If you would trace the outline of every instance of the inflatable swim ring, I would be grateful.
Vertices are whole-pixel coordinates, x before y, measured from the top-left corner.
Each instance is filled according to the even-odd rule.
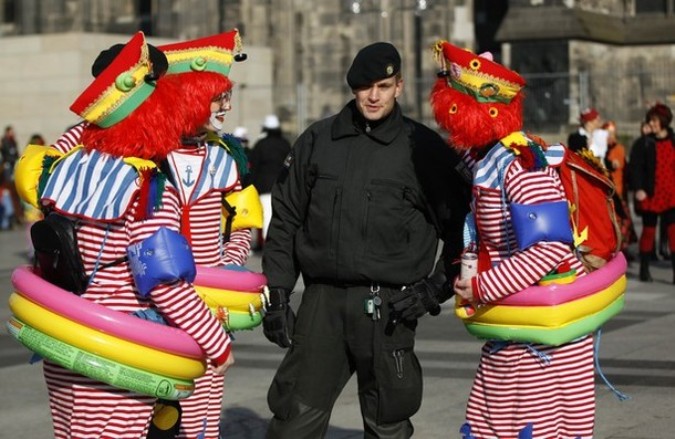
[[[203,359],[205,355],[202,349],[190,335],[178,328],[167,326],[144,320],[128,314],[114,310],[94,302],[87,300],[60,288],[46,281],[34,273],[30,267],[24,266],[17,268],[13,271],[11,281],[17,293],[42,307],[73,321],[119,338],[168,353],[195,359]]]
[[[514,306],[497,304],[490,306],[479,306],[472,315],[460,316],[466,321],[490,324],[542,327],[558,327],[596,313],[604,309],[624,294],[626,286],[626,279],[624,275],[608,287],[593,294],[562,304],[546,306]]]
[[[189,380],[203,375],[206,369],[204,361],[180,356],[164,352],[122,339],[68,319],[45,308],[14,292],[9,299],[9,307],[13,314],[21,321],[49,336],[87,352],[98,355],[122,364],[160,375]]]
[[[158,375],[118,363],[84,351],[47,335],[11,316],[6,325],[9,333],[27,348],[54,363],[80,374],[116,387],[159,398],[174,400],[186,398],[192,394],[195,387],[192,381],[182,380]]]
[[[470,334],[480,339],[510,341],[528,343],[537,343],[554,346],[558,346],[595,331],[622,310],[624,305],[624,297],[621,296],[609,306],[598,313],[560,327],[548,328],[528,326],[515,326],[493,325],[477,323],[468,323],[464,325]]]
[[[577,279],[572,283],[541,286],[534,286],[490,304],[482,305],[477,308],[462,304],[459,296],[456,297],[455,314],[464,322],[468,332],[479,338],[508,341],[531,342],[553,345],[559,345],[595,331],[609,319],[620,312],[624,304],[626,260],[619,252],[611,261],[602,268]]]
[[[254,311],[259,311],[262,307],[262,300],[260,292],[248,292],[219,289],[195,284],[194,287],[197,294],[210,308],[221,307],[227,307],[230,311],[249,312],[252,306]]]
[[[257,273],[249,270],[245,267],[232,264],[218,267],[209,267],[197,265],[197,272],[194,284],[218,289],[260,293],[267,282],[266,277],[261,273]]]
[[[252,329],[262,323],[263,291],[266,285],[266,277],[260,273],[253,272],[244,267],[237,265],[227,265],[220,267],[213,267],[197,266],[197,274],[194,284],[195,291],[218,319],[225,330],[230,332],[234,331]]]
[[[228,331],[245,330],[252,329],[258,326],[262,323],[262,312],[250,312],[232,311],[223,307],[213,307],[209,309],[219,321],[225,330]]]

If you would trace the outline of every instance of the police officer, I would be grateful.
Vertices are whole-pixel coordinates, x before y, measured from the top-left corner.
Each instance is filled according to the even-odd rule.
[[[447,262],[458,257],[461,246],[461,225],[468,208],[467,187],[455,169],[460,160],[436,133],[403,115],[396,100],[403,91],[399,54],[392,44],[380,42],[367,46],[357,53],[346,77],[355,97],[336,115],[312,124],[297,140],[272,191],[273,215],[263,255],[263,267],[270,289],[269,302],[263,324],[265,337],[282,347],[290,348],[279,368],[268,393],[268,403],[274,415],[266,436],[270,438],[319,438],[325,435],[334,403],[352,373],[356,373],[366,438],[409,438],[413,431],[409,418],[419,410],[422,396],[422,371],[413,350],[417,318],[427,313],[438,315],[441,303],[452,295],[451,282],[457,270]],[[296,318],[288,301],[298,275],[302,274],[305,288]],[[433,273],[439,236],[445,239],[444,260]]]

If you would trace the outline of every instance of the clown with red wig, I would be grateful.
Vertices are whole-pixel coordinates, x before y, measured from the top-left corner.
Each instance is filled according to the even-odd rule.
[[[251,231],[245,228],[221,232],[225,227],[226,220],[221,213],[224,195],[243,189],[242,178],[248,174],[246,158],[242,148],[236,139],[226,134],[221,135],[225,114],[230,108],[232,84],[228,76],[233,62],[246,59],[242,53],[239,32],[234,30],[194,40],[151,48],[151,55],[164,58],[168,65],[164,81],[179,86],[174,92],[171,118],[176,121],[174,142],[169,151],[160,158],[160,167],[178,192],[181,213],[180,231],[189,241],[197,265],[205,266],[244,265],[250,253]],[[161,426],[160,431],[177,430],[178,438],[217,438],[223,394],[223,376],[215,373],[214,367],[208,367],[205,375],[195,380],[195,390],[190,397],[180,402],[180,417],[175,424]],[[80,143],[82,135],[90,124],[86,121],[73,127],[61,136],[52,147],[66,154]],[[91,70],[95,77],[99,74],[96,62]],[[159,430],[155,421],[153,434]]]
[[[186,244],[182,253],[172,255],[186,265],[167,277],[141,270],[144,256],[134,251],[148,243],[169,246],[168,242],[160,243],[159,235],[180,243],[181,211],[180,193],[167,179],[158,166],[170,152],[180,146],[181,136],[191,124],[187,114],[176,111],[175,102],[181,91],[181,84],[174,76],[164,75],[167,63],[161,52],[151,50],[140,31],[127,43],[105,52],[103,65],[98,65],[94,81],[72,104],[71,109],[87,122],[79,125],[71,140],[78,144],[52,166],[39,195],[40,204],[45,209],[76,220],[77,243],[89,281],[81,297],[121,312],[160,319],[187,332],[202,347],[211,369],[222,374],[233,361],[230,351],[230,340],[218,321],[194,291],[187,266],[194,265],[194,257]],[[144,438],[147,434],[156,398],[117,388],[80,375],[46,360],[44,368],[56,438]]]
[[[566,236],[571,237],[564,190],[555,166],[561,162],[564,152],[562,145],[545,146],[539,138],[522,133],[523,77],[493,61],[489,54],[478,55],[441,40],[434,49],[442,69],[430,95],[433,112],[440,127],[449,132],[450,147],[464,151],[465,161],[473,171],[473,191],[472,212],[467,219],[465,246],[478,254],[478,272],[474,277],[455,281],[455,290],[459,298],[478,307],[519,292],[538,282],[549,273],[576,270],[577,276],[584,276],[584,269]],[[489,341],[485,343],[470,395],[462,432],[466,438],[592,438],[595,407],[593,338],[587,335],[558,346],[504,341]],[[515,204],[541,207],[561,205],[565,207],[559,217],[561,239],[533,239],[523,246],[509,208]]]
[[[190,242],[197,265],[215,267],[231,264],[244,265],[250,252],[251,229],[234,230],[226,234],[221,233],[224,220],[222,214],[223,196],[242,189],[241,176],[247,173],[245,158],[238,143],[227,136],[220,137],[225,114],[230,108],[232,83],[228,77],[233,61],[246,59],[241,52],[241,42],[237,29],[216,35],[158,47],[167,57],[169,66],[167,76],[175,77],[180,84],[180,110],[190,123],[182,133],[182,144],[168,154],[164,166],[170,178],[178,187],[182,214],[181,232]],[[219,422],[222,405],[224,378],[209,367],[205,375],[195,380],[195,390],[191,396],[180,401],[182,412],[178,438],[194,438],[217,439],[219,435]]]

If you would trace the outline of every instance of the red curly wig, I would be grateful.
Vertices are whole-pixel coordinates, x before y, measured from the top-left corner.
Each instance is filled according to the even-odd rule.
[[[192,72],[182,74],[166,75],[158,79],[154,92],[135,110],[119,123],[107,128],[90,125],[82,133],[82,142],[87,150],[96,150],[116,156],[125,157],[136,157],[144,159],[161,161],[172,151],[180,147],[182,136],[196,134],[210,117],[210,102],[218,95],[231,89],[232,85],[229,79],[221,74],[208,72]]]
[[[521,129],[523,123],[522,119],[523,93],[519,93],[507,104],[497,102],[489,103],[479,103],[471,96],[457,90],[447,83],[446,78],[439,78],[436,82],[430,95],[430,101],[435,118],[440,127],[449,133],[448,142],[455,148],[467,149],[494,144],[500,139],[513,132]]]

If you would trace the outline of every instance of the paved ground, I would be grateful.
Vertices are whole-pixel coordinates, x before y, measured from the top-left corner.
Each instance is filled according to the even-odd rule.
[[[675,437],[675,350],[673,344],[675,329],[675,287],[670,283],[672,276],[668,262],[654,263],[653,274],[657,281],[648,285],[635,280],[636,263],[630,267],[626,309],[604,327],[599,355],[602,371],[617,388],[631,396],[630,400],[621,402],[597,379],[597,406],[596,439],[663,439]],[[425,372],[425,394],[422,408],[413,420],[418,438],[457,438],[481,343],[466,334],[461,324],[453,318],[448,308],[437,318],[427,317],[420,322],[417,350]],[[237,334],[235,342],[236,364],[227,377],[223,415],[224,438],[237,439],[262,438],[270,413],[266,404],[266,391],[284,351],[267,342],[259,329]],[[29,353],[8,335],[3,325],[0,329],[0,438],[22,438],[39,439],[52,437],[46,392],[40,365],[27,365]],[[12,269],[25,261],[25,235],[22,231],[0,232],[0,321],[4,322],[10,315],[6,302],[11,290],[9,279]],[[338,401],[332,417],[328,437],[332,439],[360,438],[362,434],[354,380],[352,380]],[[254,255],[249,264],[252,269],[259,269],[260,258]]]

